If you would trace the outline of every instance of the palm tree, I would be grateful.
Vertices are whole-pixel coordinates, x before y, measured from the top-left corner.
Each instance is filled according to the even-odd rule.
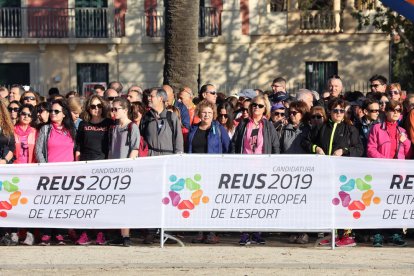
[[[199,15],[200,0],[165,0],[165,54],[164,77],[164,83],[176,88],[183,86],[189,86],[193,91],[197,91],[198,61],[198,37]]]

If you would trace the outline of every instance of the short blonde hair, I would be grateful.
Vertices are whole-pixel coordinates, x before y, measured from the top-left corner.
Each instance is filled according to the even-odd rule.
[[[259,100],[261,100],[264,102],[265,108],[265,112],[262,114],[268,119],[270,118],[271,110],[271,105],[267,95],[265,94],[263,95],[259,95],[253,98],[249,107],[249,116],[252,117],[253,115],[253,103],[255,103]]]
[[[197,116],[201,118],[201,113],[203,109],[208,107],[212,109],[213,111],[213,119],[215,120],[217,117],[217,110],[216,105],[204,99],[200,102],[199,103],[196,108],[196,112]]]
[[[67,99],[69,109],[71,112],[78,113],[80,114],[82,111],[82,107],[81,102],[79,97],[75,96]]]

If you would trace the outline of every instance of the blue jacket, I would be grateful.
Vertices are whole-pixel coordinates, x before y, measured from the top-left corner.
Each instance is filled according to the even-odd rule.
[[[174,105],[176,107],[180,110],[181,122],[182,126],[183,126],[188,129],[190,129],[190,118],[188,110],[186,106],[181,102],[177,100],[175,100]]]
[[[216,121],[213,121],[207,139],[207,153],[228,153],[230,143],[230,139],[226,129],[222,125]],[[192,126],[188,136],[188,153],[192,153],[192,142],[195,134],[198,129],[199,124]]]

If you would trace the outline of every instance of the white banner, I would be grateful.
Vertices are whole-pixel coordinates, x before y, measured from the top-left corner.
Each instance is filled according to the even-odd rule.
[[[139,158],[135,160],[111,160],[105,161],[1,166],[0,183],[0,227],[95,228],[162,228],[173,230],[326,230],[334,228],[389,228],[414,227],[413,195],[414,179],[414,161],[316,156],[312,155],[177,155],[171,156]]]

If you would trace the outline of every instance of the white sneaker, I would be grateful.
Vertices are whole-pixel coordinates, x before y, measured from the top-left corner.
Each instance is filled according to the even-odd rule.
[[[34,244],[34,237],[32,233],[28,232],[27,232],[25,240],[21,243],[23,244],[26,245],[30,245],[29,246]]]
[[[11,245],[17,245],[19,241],[19,237],[18,237],[17,233],[11,233],[11,243],[12,241]]]

